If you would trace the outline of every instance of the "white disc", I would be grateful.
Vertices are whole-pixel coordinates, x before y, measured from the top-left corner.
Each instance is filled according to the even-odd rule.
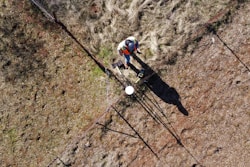
[[[127,86],[125,89],[125,93],[128,95],[132,95],[134,92],[134,88],[131,86]]]

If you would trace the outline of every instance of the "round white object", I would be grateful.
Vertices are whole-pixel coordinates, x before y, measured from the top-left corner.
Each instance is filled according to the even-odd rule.
[[[134,92],[134,88],[131,86],[127,86],[125,89],[125,93],[128,95],[132,95]]]

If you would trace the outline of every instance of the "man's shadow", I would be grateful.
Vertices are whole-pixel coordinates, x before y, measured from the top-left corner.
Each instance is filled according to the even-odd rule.
[[[151,76],[151,77],[147,79],[147,83],[146,81],[145,83],[149,89],[153,92],[166,103],[176,105],[180,112],[186,116],[188,116],[188,111],[185,109],[180,100],[180,96],[176,90],[174,89],[176,88],[171,87],[163,81],[159,75],[150,67],[140,59],[137,55],[133,54],[133,58],[139,63],[144,70],[144,77],[147,77],[147,75],[151,75],[153,73],[155,74]],[[136,72],[137,74],[141,71],[140,70],[136,68],[133,64],[129,64],[130,68]]]

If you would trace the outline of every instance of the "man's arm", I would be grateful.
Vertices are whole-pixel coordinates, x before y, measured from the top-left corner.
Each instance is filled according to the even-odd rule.
[[[119,55],[122,56],[123,56],[123,53],[121,49],[119,50],[118,51]]]
[[[139,48],[139,43],[136,39],[135,42],[135,44],[137,53],[140,54],[141,54],[141,52]]]

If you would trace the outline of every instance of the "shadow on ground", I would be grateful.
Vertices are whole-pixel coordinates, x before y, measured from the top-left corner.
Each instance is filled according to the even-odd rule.
[[[147,75],[152,75],[150,74],[154,73],[148,80],[147,78],[147,82],[145,82],[149,89],[156,95],[165,102],[169,104],[173,104],[174,105],[178,108],[180,112],[186,116],[190,115],[189,114],[188,112],[182,104],[180,100],[180,96],[176,90],[175,88],[171,87],[161,79],[161,77],[149,66],[141,60],[138,56],[134,54],[133,57],[141,66],[145,71],[144,74],[145,77],[147,77]],[[134,66],[135,65],[130,64],[131,69],[135,71],[138,75],[138,72],[141,71]]]

